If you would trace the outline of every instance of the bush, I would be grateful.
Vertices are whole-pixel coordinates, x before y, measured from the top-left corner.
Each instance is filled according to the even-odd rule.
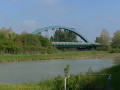
[[[100,46],[96,48],[96,50],[101,51],[108,51],[109,49],[109,47],[107,46]]]
[[[54,81],[54,89],[57,90],[64,90],[64,78],[63,78],[59,76],[55,78]]]
[[[120,53],[120,48],[113,48],[108,52],[113,53]]]

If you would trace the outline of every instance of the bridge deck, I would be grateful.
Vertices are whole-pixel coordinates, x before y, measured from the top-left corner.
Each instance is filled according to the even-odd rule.
[[[52,42],[52,45],[55,46],[100,46],[102,44],[96,43],[87,43],[75,42]]]

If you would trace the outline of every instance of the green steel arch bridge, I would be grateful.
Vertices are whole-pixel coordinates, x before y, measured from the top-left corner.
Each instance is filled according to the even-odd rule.
[[[74,28],[70,28],[65,26],[48,26],[50,27],[46,27],[39,29],[35,30],[32,34],[42,34],[40,33],[46,31],[50,30],[59,29],[60,30],[65,29],[63,30],[68,30],[74,33],[81,38],[84,42],[85,43],[77,42],[52,42],[53,47],[54,46],[61,47],[96,47],[102,45],[98,43],[91,43],[86,39],[88,38],[86,38],[80,33],[75,29]]]

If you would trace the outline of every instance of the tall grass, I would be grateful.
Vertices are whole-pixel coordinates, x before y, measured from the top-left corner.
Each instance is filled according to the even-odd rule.
[[[108,76],[82,76],[82,77],[78,75],[72,75],[71,78],[68,79],[68,90],[71,85],[72,89],[76,88],[76,90],[78,89],[79,90],[79,89],[82,90],[93,90],[93,89],[97,90],[101,89],[99,90],[107,90],[107,82]],[[110,89],[115,90],[120,90],[120,64],[112,67],[108,68],[107,68],[103,70],[98,72],[94,72],[94,73],[92,71],[92,74],[110,74],[112,75],[112,83],[111,87],[113,87]]]
[[[51,90],[53,88],[49,87],[45,86],[47,85],[43,86],[44,85],[39,86],[34,84],[33,85],[29,84],[31,85],[12,85],[8,84],[2,85],[1,83],[0,88],[0,90]]]
[[[82,57],[82,59],[86,58],[95,57],[95,55],[100,54],[101,54],[105,55],[106,53],[107,52],[97,51],[78,51],[74,52],[66,52],[62,53],[50,54],[28,54],[20,55],[22,54],[17,55],[9,54],[4,55],[0,55],[0,62],[5,62],[16,61],[20,61],[35,60],[43,60],[58,59],[81,59]]]
[[[112,90],[120,90],[120,65],[117,65],[110,68],[107,68],[99,72],[96,73],[100,74],[99,73],[111,74],[112,76]],[[102,80],[101,79],[101,81],[102,81]]]

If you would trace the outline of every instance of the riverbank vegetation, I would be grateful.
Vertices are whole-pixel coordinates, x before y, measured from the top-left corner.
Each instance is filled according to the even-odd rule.
[[[57,51],[57,49],[56,48],[52,46],[51,41],[46,37],[41,36],[43,35],[38,35],[30,34],[24,31],[20,34],[16,34],[12,29],[13,28],[7,28],[9,29],[3,28],[1,29],[0,30],[0,52],[1,56],[3,54],[39,54],[43,53],[41,54],[50,53],[56,53]]]
[[[77,36],[73,32],[66,30],[56,30],[56,31],[53,37],[51,36],[50,40],[48,37],[43,37],[42,35],[38,34],[37,35],[26,33],[28,32],[24,31],[20,34],[16,34],[12,29],[11,27],[9,28],[1,28],[0,31],[0,55],[9,54],[49,54],[56,53],[62,51],[62,52],[67,51],[77,51],[77,47],[71,48],[57,48],[52,46],[51,41],[66,42],[78,42],[77,40]],[[103,44],[103,45],[96,48],[95,48],[89,50],[106,51],[110,53],[120,53],[120,30],[118,30],[115,32],[113,37],[111,38],[108,31],[104,29],[99,37],[96,37],[95,43],[96,42],[97,43]]]
[[[102,52],[92,51],[86,51],[78,52],[80,51],[76,52],[78,51],[74,52],[60,52],[62,53],[58,52],[60,53],[48,54],[22,54],[24,55],[18,54],[19,55],[13,54],[8,54],[0,55],[0,60],[1,62],[14,61],[20,61],[35,60],[43,60],[58,59],[73,59],[71,58],[76,59],[74,58],[79,59],[82,58],[80,59],[84,58],[83,59],[88,57],[92,55],[98,54],[102,53],[100,54],[106,53],[104,52],[100,51]]]
[[[87,73],[86,73],[86,75],[83,74],[82,76],[82,74],[78,75],[71,74],[69,78],[67,80],[67,90],[106,90],[108,89],[108,85],[107,81],[109,76],[95,76],[89,75],[91,76],[87,75],[88,74],[111,74],[112,78],[111,81],[112,81],[111,85],[111,89],[114,90],[118,90],[120,89],[119,84],[120,80],[119,76],[120,78],[119,74],[120,76],[120,72],[119,68],[120,70],[120,65],[118,65],[108,68],[105,69],[97,72],[93,72],[90,67],[90,69],[89,69]],[[64,88],[64,81],[61,77],[57,77],[54,81],[55,81],[55,84],[56,90],[59,88],[61,90],[65,89]],[[109,88],[110,90],[110,87]]]
[[[107,82],[108,76],[86,76],[88,74],[111,74],[112,76],[112,80],[111,89],[114,90],[118,90],[120,89],[119,85],[120,79],[119,77],[120,73],[120,65],[118,65],[108,68],[105,69],[98,72],[92,72],[92,71],[90,68],[88,71],[86,74],[86,75],[82,75],[82,72],[80,75],[76,75],[72,74],[70,76],[67,80],[67,90],[107,90]],[[3,90],[64,90],[64,78],[59,76],[57,77],[53,80],[45,81],[41,82],[38,84],[31,83],[31,84],[14,85],[8,84],[0,84],[0,89]],[[67,65],[68,66],[64,69],[65,75],[65,76],[67,75],[68,77],[69,66]]]
[[[108,51],[110,53],[120,53],[120,30],[117,30],[114,34],[112,38],[109,33],[106,29],[102,29],[104,30],[102,31],[100,36],[98,38],[97,36],[95,42],[98,43],[105,45],[103,46],[97,47],[97,49],[95,50],[102,51]]]
[[[61,59],[97,59],[95,58],[100,59],[98,58],[103,59],[113,58],[111,59],[116,58],[120,58],[120,54],[118,53],[109,53],[102,51],[80,51],[82,52],[78,51],[74,51],[76,52],[62,52],[51,54],[22,54],[24,55],[18,54],[19,55],[13,54],[8,54],[0,55],[0,62],[6,62],[19,61],[23,61],[38,60],[46,60]]]
[[[100,43],[105,45],[106,46],[97,47],[96,49],[92,49],[92,51],[73,51],[76,50],[77,49],[72,49],[72,48],[68,50],[68,48],[65,48],[65,49],[61,51],[51,45],[51,40],[54,41],[67,41],[72,42],[72,40],[75,41],[77,41],[76,36],[74,33],[67,31],[69,30],[60,31],[62,30],[57,30],[53,38],[52,36],[50,41],[49,38],[41,36],[43,35],[38,35],[30,34],[24,31],[20,34],[16,34],[12,29],[11,27],[9,28],[1,28],[0,31],[0,62],[17,61],[37,60],[41,60],[58,59],[76,59],[99,58],[110,58],[119,57],[120,46],[119,37],[120,32],[119,30],[114,33],[114,37],[111,39],[107,30],[103,30],[100,36],[96,38],[96,42]],[[72,35],[70,38],[68,37],[71,35]],[[68,51],[70,50],[73,50],[72,51]],[[116,52],[115,54],[113,53]],[[63,37],[65,38],[62,38]],[[66,51],[68,52],[65,52]]]

